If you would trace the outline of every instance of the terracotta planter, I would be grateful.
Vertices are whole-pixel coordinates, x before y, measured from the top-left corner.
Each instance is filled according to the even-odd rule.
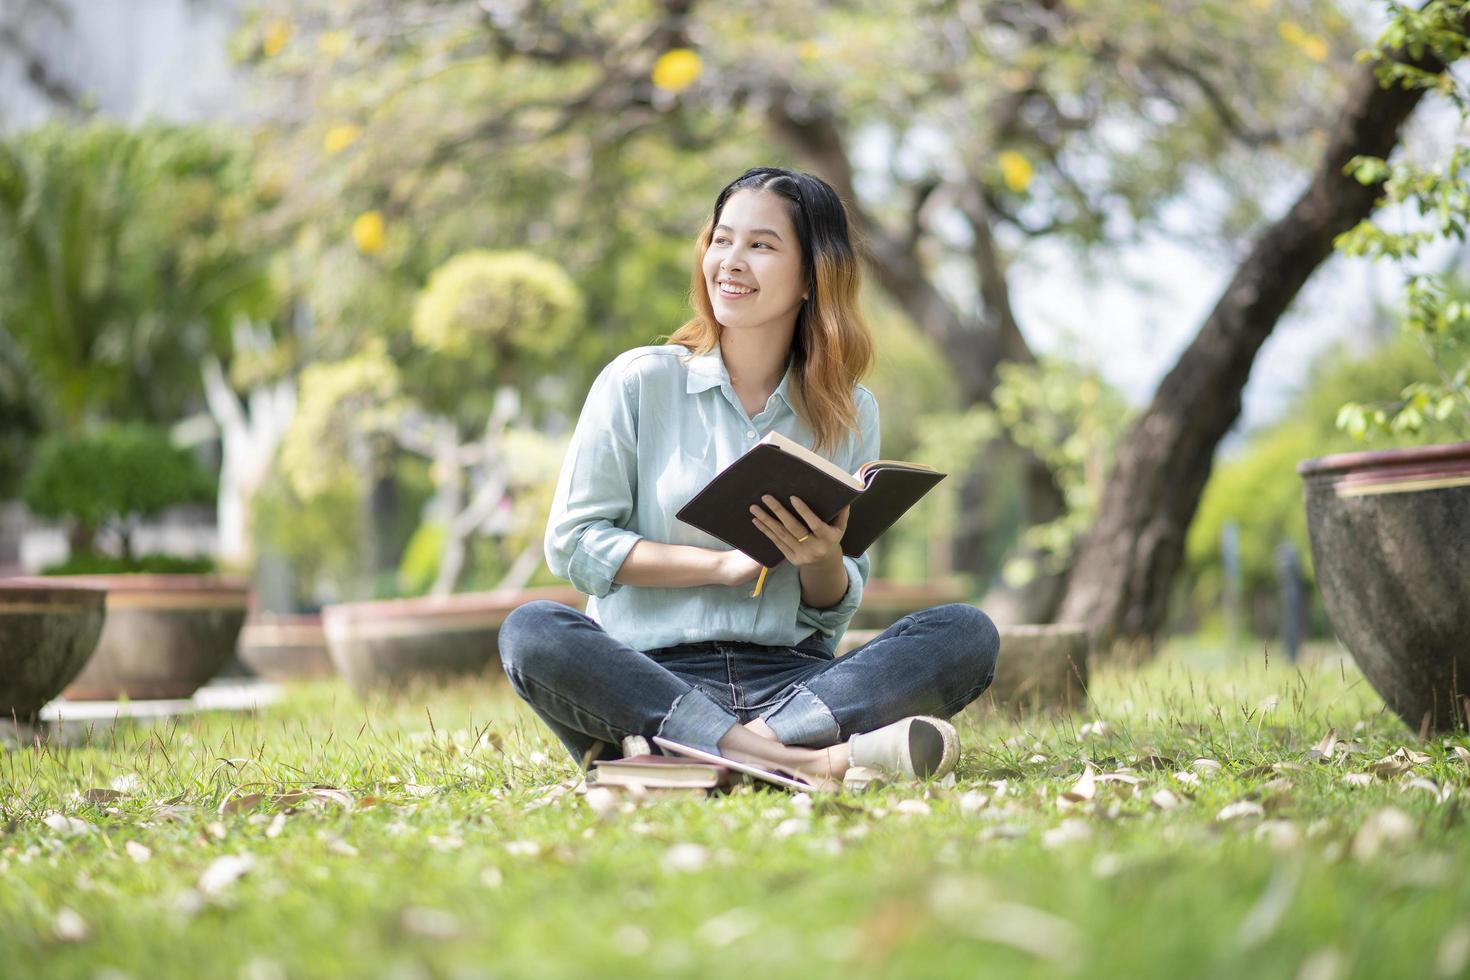
[[[280,614],[260,614],[247,620],[241,632],[237,654],[243,665],[255,674],[267,680],[282,682],[330,678],[336,675],[336,671],[329,655],[321,614],[284,615]]]
[[[1308,526],[1318,585],[1334,629],[1380,696],[1412,729],[1436,732],[1464,726],[1470,687],[1470,442],[1410,449],[1336,455],[1305,461],[1297,467],[1304,478]]]
[[[217,673],[234,651],[249,599],[249,585],[241,580],[189,575],[126,574],[58,577],[62,580],[107,588],[107,619],[95,653],[76,680],[65,689],[65,697],[75,700],[107,700],[125,696],[132,699],[186,699]]]
[[[104,623],[106,590],[44,579],[16,578],[0,580],[0,725],[13,719],[24,722],[34,719],[41,707],[61,693],[64,687],[77,676],[94,652]]]
[[[482,674],[503,678],[496,641],[500,625],[515,607],[534,600],[549,599],[582,609],[587,597],[569,586],[493,592],[458,594],[445,597],[388,600],[326,606],[322,617],[330,655],[339,672],[358,692],[378,687],[394,688],[422,678],[443,679]]]
[[[949,603],[966,601],[967,596],[964,582],[956,578],[936,579],[920,583],[901,583],[875,577],[865,584],[862,600],[851,624],[852,628],[883,630],[908,613]]]

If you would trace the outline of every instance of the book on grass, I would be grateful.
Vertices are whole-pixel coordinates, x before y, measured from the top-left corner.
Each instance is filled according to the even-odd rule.
[[[733,776],[733,770],[727,766],[672,756],[645,754],[620,759],[596,760],[587,780],[589,786],[624,786],[635,784],[648,788],[717,788],[729,785]]]
[[[762,504],[762,495],[771,494],[799,519],[788,498],[799,497],[822,521],[830,523],[844,506],[851,504],[847,528],[842,539],[843,554],[858,558],[893,524],[947,474],[920,463],[873,459],[849,474],[834,463],[774,430],[723,470],[678,511],[676,517],[738,549],[765,567],[774,567],[785,559],[781,552],[752,519],[751,504]]]

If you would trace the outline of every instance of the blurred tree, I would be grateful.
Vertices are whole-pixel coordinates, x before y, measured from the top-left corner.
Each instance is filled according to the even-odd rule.
[[[8,335],[0,329],[0,499],[7,498],[17,490],[20,478],[26,470],[32,443],[41,433],[41,421],[38,409],[39,396],[34,392],[30,369],[23,353]]]
[[[1183,561],[1186,530],[1196,510],[1219,442],[1239,417],[1242,393],[1257,352],[1309,276],[1331,254],[1335,238],[1355,226],[1376,208],[1382,184],[1354,164],[1359,156],[1386,158],[1397,144],[1404,124],[1429,89],[1460,87],[1449,68],[1463,56],[1466,43],[1464,5],[1431,0],[1420,14],[1397,5],[1374,64],[1360,67],[1314,174],[1290,210],[1267,227],[1240,264],[1198,334],[1161,383],[1151,403],[1125,435],[1096,521],[1078,556],[1061,610],[1062,619],[1089,623],[1106,647],[1113,639],[1150,644],[1165,620],[1176,574]]]
[[[1248,4],[1192,0],[1147,4],[1102,0],[1074,4],[945,0],[919,6],[767,0],[733,9],[680,0],[527,4],[481,0],[409,4],[354,0],[333,4],[268,0],[239,39],[240,57],[259,63],[301,113],[280,146],[306,174],[296,203],[305,213],[345,199],[382,216],[386,236],[376,259],[393,268],[402,239],[452,236],[471,219],[488,245],[531,245],[561,261],[586,288],[594,331],[570,391],[580,395],[592,370],[615,350],[684,319],[689,244],[713,189],[753,163],[786,162],[815,171],[834,185],[851,208],[877,284],[951,358],[965,404],[991,400],[1000,362],[1034,360],[1011,306],[1008,270],[1041,235],[1066,240],[1084,257],[1155,229],[1231,248],[1255,223],[1270,189],[1300,173],[1357,38],[1330,0]],[[1063,491],[1045,462],[1027,453],[1029,522],[1051,521],[1065,508]],[[964,526],[955,544],[958,565],[985,574],[980,526]],[[1172,204],[1205,187],[1219,207],[1174,227],[1167,218]],[[961,512],[982,510],[988,464],[965,482]]]
[[[69,126],[54,124],[0,142],[0,329],[25,353],[48,425],[75,432],[89,419],[176,421],[201,405],[200,359],[210,353],[227,357],[230,325],[239,316],[266,318],[273,312],[274,296],[265,261],[246,233],[247,218],[262,204],[238,138],[195,129],[151,125],[135,131],[108,124]]]
[[[132,538],[140,522],[174,505],[212,500],[216,481],[190,451],[173,445],[164,429],[137,423],[124,426],[107,426],[85,435],[52,434],[44,438],[36,449],[35,460],[24,479],[23,498],[33,512],[43,517],[69,519],[73,559],[100,553],[98,534],[102,530],[117,536],[123,562],[131,565],[135,558]]]
[[[1361,356],[1349,356],[1340,349],[1323,358],[1280,421],[1254,435],[1241,455],[1214,468],[1187,536],[1186,556],[1179,590],[1189,622],[1205,622],[1220,609],[1222,599],[1221,532],[1227,521],[1238,526],[1245,603],[1258,635],[1273,635],[1279,627],[1279,584],[1275,551],[1280,542],[1291,542],[1302,556],[1310,577],[1310,553],[1301,481],[1295,466],[1305,458],[1360,448],[1351,435],[1334,427],[1337,408],[1350,397],[1388,401],[1433,368],[1432,359],[1413,336],[1405,334]],[[1453,425],[1429,421],[1416,433],[1402,431],[1386,436],[1389,446],[1428,444],[1454,437]]]

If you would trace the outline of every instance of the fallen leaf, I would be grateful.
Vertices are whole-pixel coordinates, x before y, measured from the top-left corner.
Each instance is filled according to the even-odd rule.
[[[694,936],[704,944],[717,948],[722,948],[730,945],[757,931],[761,924],[760,919],[753,913],[745,909],[737,907],[706,921],[694,931]]]
[[[110,802],[125,798],[127,794],[118,790],[105,788],[89,788],[82,794],[85,801],[91,803],[99,803]]]
[[[1199,776],[1192,771],[1181,770],[1174,773],[1174,778],[1180,782],[1189,785],[1198,785],[1200,781]]]
[[[1372,776],[1367,773],[1350,773],[1343,776],[1344,783],[1354,786],[1366,786],[1372,784]]]
[[[206,825],[205,829],[208,834],[218,840],[222,840],[227,836],[227,831],[224,825],[218,821],[212,821]]]
[[[1217,822],[1223,822],[1245,818],[1260,818],[1264,816],[1264,809],[1258,802],[1246,800],[1241,800],[1227,805],[1218,812],[1215,818]]]
[[[1049,829],[1042,834],[1042,845],[1048,848],[1057,848],[1070,843],[1083,841],[1089,839],[1092,835],[1092,830],[1089,824],[1082,820],[1073,818],[1064,820],[1057,826]]]
[[[1116,772],[1102,773],[1096,776],[1097,782],[1117,782],[1129,785],[1138,785],[1144,782],[1142,778],[1130,773],[1120,771]]]
[[[1452,750],[1462,763],[1470,765],[1470,750],[1463,746],[1455,745]]]
[[[1151,799],[1152,804],[1162,810],[1169,810],[1175,808],[1180,804],[1180,800],[1174,793],[1167,789],[1161,789],[1154,793]]]
[[[279,837],[283,830],[286,820],[286,814],[277,812],[272,818],[264,833],[267,838],[273,839]]]
[[[910,816],[920,816],[930,814],[931,808],[926,802],[916,799],[905,799],[898,802],[894,808],[894,812]]]
[[[1135,768],[1146,770],[1173,769],[1177,764],[1174,759],[1155,754],[1139,757],[1135,762]]]
[[[45,815],[42,820],[43,824],[52,830],[65,836],[71,836],[92,830],[92,825],[78,818],[53,812]]]
[[[340,837],[334,837],[329,838],[326,844],[328,851],[339,856],[351,858],[359,856],[359,850],[354,846]]]
[[[1218,772],[1222,769],[1222,764],[1213,759],[1205,758],[1198,758],[1192,764],[1192,769],[1196,772],[1202,774]]]
[[[124,849],[128,856],[136,863],[140,864],[145,863],[151,858],[152,854],[151,850],[145,845],[137,841],[130,841],[124,843]]]
[[[267,797],[261,792],[237,795],[229,795],[221,803],[218,809],[219,815],[230,815],[250,811],[260,807]]]
[[[1310,760],[1331,760],[1337,747],[1338,742],[1335,728],[1329,728],[1324,736],[1305,756]]]
[[[208,866],[199,879],[197,887],[199,892],[208,897],[219,897],[254,866],[254,861],[250,854],[243,854],[223,856],[215,860]]]
[[[1451,792],[1448,786],[1442,788],[1431,780],[1424,777],[1414,777],[1403,782],[1403,790],[1416,789],[1427,792],[1438,802],[1442,802],[1447,799]]]
[[[988,802],[986,795],[977,790],[970,790],[961,796],[959,803],[960,811],[965,814],[973,814],[984,808]]]
[[[419,907],[410,907],[403,910],[400,916],[400,925],[405,934],[421,938],[446,941],[458,938],[461,933],[459,921],[454,915],[445,911]]]
[[[701,845],[690,843],[679,843],[669,848],[663,856],[662,865],[666,871],[680,873],[700,871],[709,861],[709,851]]]
[[[1090,763],[1086,763],[1083,773],[1072,787],[1061,795],[1074,802],[1079,802],[1092,799],[1096,792],[1096,782],[1094,769]]]
[[[67,907],[63,907],[58,910],[51,923],[52,934],[58,942],[74,943],[86,940],[90,935],[90,931],[86,923],[78,913]]]
[[[805,831],[809,829],[809,822],[796,816],[783,821],[773,829],[772,836],[777,839],[783,839]]]
[[[134,794],[143,788],[143,783],[139,775],[135,773],[126,773],[118,776],[111,780],[109,784],[112,790],[125,794]]]
[[[1295,849],[1302,841],[1302,832],[1296,824],[1285,820],[1265,820],[1256,827],[1254,833],[1255,839],[1267,842],[1275,853],[1285,853]]]
[[[1447,979],[1461,976],[1470,964],[1470,926],[1462,923],[1451,928],[1442,938],[1436,957],[1436,976]]]
[[[1079,736],[1085,738],[1091,736],[1101,737],[1109,733],[1110,727],[1106,721],[1101,719],[1084,724],[1079,730]]]
[[[1351,850],[1354,857],[1361,861],[1371,860],[1386,848],[1412,840],[1418,830],[1412,819],[1406,812],[1394,807],[1386,807],[1369,816],[1353,839]]]
[[[1244,918],[1236,934],[1236,944],[1243,950],[1249,950],[1268,940],[1276,931],[1294,899],[1301,876],[1300,864],[1285,864],[1276,868],[1259,898]]]

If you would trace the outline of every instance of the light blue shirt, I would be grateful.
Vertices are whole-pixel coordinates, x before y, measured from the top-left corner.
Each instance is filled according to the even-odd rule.
[[[620,354],[597,376],[586,400],[561,469],[545,533],[545,553],[550,570],[590,596],[586,612],[613,637],[640,651],[694,642],[725,640],[792,647],[819,630],[833,651],[860,603],[871,565],[867,556],[843,558],[849,587],[835,606],[820,610],[801,602],[799,570],[786,560],[768,572],[761,596],[750,598],[755,579],[738,586],[712,585],[676,588],[637,587],[613,582],[619,567],[639,539],[727,551],[732,549],[720,540],[678,520],[674,514],[715,476],[773,429],[811,449],[815,435],[793,409],[789,394],[791,366],[759,414],[749,418],[734,390],[718,344],[708,355],[693,356],[681,344],[643,346]],[[860,437],[848,432],[829,459],[848,472],[879,456],[879,408],[872,392],[860,384],[854,388]]]

